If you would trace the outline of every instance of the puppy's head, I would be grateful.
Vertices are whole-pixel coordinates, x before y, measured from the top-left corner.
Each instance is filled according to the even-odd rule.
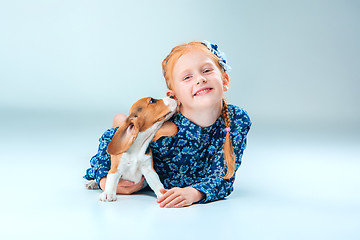
[[[177,103],[173,98],[154,99],[150,97],[141,99],[134,103],[129,112],[129,116],[125,121],[123,125],[121,125],[114,135],[108,146],[107,151],[110,155],[118,155],[124,152],[129,148],[136,138],[139,132],[144,132],[149,129],[159,130],[160,126],[172,116],[176,111],[177,107]],[[156,134],[154,138],[155,140],[162,136],[172,136],[176,134],[177,130],[175,124],[169,122],[169,123],[163,125],[158,134]]]
[[[177,103],[174,99],[167,97],[160,100],[149,97],[148,98],[144,98],[137,101],[131,108],[129,112],[129,119],[137,119],[139,128],[139,132],[145,131],[151,127],[155,124],[160,124],[164,122],[170,118],[175,112],[177,107]]]

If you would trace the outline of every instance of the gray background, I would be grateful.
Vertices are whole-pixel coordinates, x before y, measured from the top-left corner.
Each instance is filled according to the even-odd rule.
[[[235,228],[225,235],[230,238],[261,239],[358,239],[360,235],[356,225],[360,211],[359,176],[360,71],[360,2],[345,0],[279,1],[188,1],[15,1],[0,1],[0,72],[1,90],[0,99],[1,169],[4,189],[1,199],[1,235],[14,238],[41,238],[54,233],[58,238],[81,237],[95,238],[107,232],[104,236],[130,235],[137,230],[130,222],[141,218],[143,209],[149,214],[150,221],[139,221],[140,227],[154,233],[142,236],[149,239],[165,232],[156,229],[159,225],[169,233],[201,223],[198,227],[203,237],[225,236],[216,231],[219,220],[228,219],[227,225],[219,226]],[[98,137],[111,125],[113,114],[120,112],[126,113],[133,101],[146,96],[160,98],[165,95],[166,87],[161,71],[161,62],[174,46],[185,42],[203,40],[214,42],[225,52],[232,67],[230,74],[230,88],[226,95],[229,102],[247,109],[253,123],[243,164],[238,173],[234,192],[227,200],[205,205],[198,205],[174,212],[160,212],[153,199],[139,194],[111,205],[105,205],[97,202],[98,193],[83,190],[81,177],[89,165],[89,159],[96,151]],[[120,221],[123,227],[115,231],[115,223]],[[19,225],[23,228],[23,233],[17,230]],[[161,218],[164,213],[169,221]],[[178,221],[177,227],[170,222]]]
[[[144,96],[162,97],[166,90],[161,71],[161,62],[175,45],[194,40],[206,40],[217,43],[226,54],[233,69],[230,73],[231,87],[227,95],[230,101],[247,109],[256,122],[280,125],[307,126],[332,129],[346,126],[350,129],[357,126],[360,119],[359,96],[360,35],[358,11],[360,7],[357,1],[148,1],[2,1],[0,10],[1,44],[0,76],[2,85],[0,108],[18,112],[23,110],[80,111],[125,111],[134,100]]]

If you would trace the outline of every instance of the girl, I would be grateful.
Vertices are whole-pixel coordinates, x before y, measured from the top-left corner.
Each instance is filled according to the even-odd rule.
[[[243,153],[246,146],[246,137],[251,125],[249,117],[245,111],[236,106],[225,103],[224,94],[229,88],[229,77],[227,73],[230,68],[227,64],[224,54],[218,50],[217,45],[205,42],[192,42],[175,47],[165,59],[162,64],[163,72],[168,89],[167,96],[171,96],[178,101],[179,113],[171,119],[178,127],[178,134],[173,137],[163,137],[150,144],[153,153],[154,167],[166,189],[161,189],[162,195],[157,201],[161,207],[182,207],[197,203],[209,202],[224,198],[232,192],[236,169],[240,166]],[[99,185],[103,189],[105,185],[107,172],[110,167],[110,157],[106,153],[106,147],[116,130],[112,128],[105,132],[100,141],[99,153],[91,159],[92,168],[88,169],[86,179],[96,179]],[[140,190],[144,185],[143,181],[136,184],[122,180],[118,184],[118,193],[128,194]],[[113,127],[120,125],[126,116],[122,114],[115,116]]]

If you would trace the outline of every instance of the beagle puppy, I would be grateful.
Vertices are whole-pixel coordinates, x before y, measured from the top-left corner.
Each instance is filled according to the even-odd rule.
[[[123,124],[118,128],[109,144],[107,148],[107,152],[111,157],[111,167],[108,173],[104,191],[99,198],[100,201],[116,201],[116,189],[120,178],[137,183],[141,180],[142,176],[144,176],[148,184],[159,198],[161,195],[160,190],[163,186],[157,174],[153,168],[152,155],[151,151],[149,147],[149,143],[158,139],[163,136],[174,136],[177,132],[177,128],[175,124],[167,120],[177,111],[177,102],[173,98],[168,97],[158,100],[148,97],[139,100],[130,108],[129,115]]]

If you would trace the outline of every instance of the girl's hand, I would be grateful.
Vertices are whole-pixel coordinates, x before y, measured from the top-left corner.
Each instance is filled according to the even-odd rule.
[[[118,184],[117,187],[117,194],[127,194],[125,195],[131,194],[138,191],[142,189],[144,185],[144,175],[139,182],[140,183],[135,184],[134,182],[126,180],[120,179]],[[102,190],[106,189],[105,188],[106,181],[106,177],[102,177],[99,183]]]
[[[165,207],[166,208],[174,208],[172,207],[178,208],[188,206],[195,202],[197,202],[201,200],[205,195],[201,192],[192,187],[189,187],[181,188],[176,187],[168,190],[164,189],[159,190],[163,194],[162,196],[158,198],[157,203],[159,203],[161,208]]]

